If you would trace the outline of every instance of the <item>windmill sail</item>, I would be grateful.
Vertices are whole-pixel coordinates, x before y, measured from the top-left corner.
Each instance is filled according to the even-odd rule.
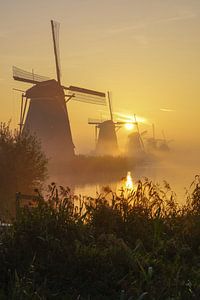
[[[43,81],[49,80],[50,78],[36,74],[33,72],[29,72],[15,66],[13,66],[13,77],[15,80],[24,82],[29,83],[36,84]]]
[[[77,87],[71,87],[70,85],[69,90],[69,95],[74,95],[73,99],[71,100],[76,101],[87,103],[106,106],[106,94],[104,93],[91,90],[81,88]]]
[[[106,106],[106,95],[105,93],[92,90],[83,88],[82,87],[72,86],[67,87],[62,85],[63,90],[67,90],[69,95],[73,95],[75,96],[71,99],[74,101],[78,101],[93,104],[102,105]],[[15,66],[13,66],[13,78],[18,81],[35,84],[45,81],[50,80],[50,78],[30,72],[24,70]]]
[[[60,24],[57,22],[53,20],[51,20],[52,35],[53,39],[54,52],[55,58],[56,67],[57,79],[58,82],[61,86],[61,74],[60,59],[59,42],[59,34]]]
[[[70,86],[69,89],[70,91],[78,93],[88,94],[93,96],[104,97],[105,97],[105,93],[99,92],[92,90],[87,89],[74,86]]]
[[[88,118],[88,124],[98,125],[102,123],[103,122],[102,119],[100,119]]]

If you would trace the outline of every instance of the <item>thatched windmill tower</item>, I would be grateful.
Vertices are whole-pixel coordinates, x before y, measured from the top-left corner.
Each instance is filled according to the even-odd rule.
[[[20,124],[20,132],[29,131],[37,136],[41,140],[42,146],[48,157],[52,158],[54,161],[71,159],[75,155],[67,107],[66,103],[71,99],[88,103],[104,105],[106,104],[105,99],[105,93],[95,91],[73,86],[65,86],[61,84],[60,68],[58,39],[59,25],[56,21],[51,21],[52,34],[56,67],[57,80],[49,80],[49,78],[42,76],[13,67],[13,78],[16,80],[33,84],[35,85],[22,94]]]
[[[94,125],[95,127],[95,141],[96,145],[95,154],[98,155],[103,156],[107,155],[112,156],[118,155],[120,154],[118,144],[116,131],[128,122],[124,121],[120,121],[115,122],[113,119],[113,115],[110,96],[110,94],[108,91],[108,102],[110,115],[110,119],[105,121],[97,120],[93,120],[89,119],[88,124]]]
[[[41,140],[43,148],[50,158],[57,160],[63,157],[66,159],[74,156],[74,148],[71,131],[67,109],[64,99],[65,101],[63,90],[60,86],[57,81],[53,80],[50,80],[39,83],[27,90],[25,96],[30,99],[30,103],[25,122],[23,129],[23,131],[29,131],[36,134],[39,139]]]
[[[116,128],[116,124],[112,121],[114,120],[108,120],[98,124],[99,134],[98,133],[98,138],[96,146],[96,154],[99,155],[115,155],[119,154],[118,141],[117,142]]]

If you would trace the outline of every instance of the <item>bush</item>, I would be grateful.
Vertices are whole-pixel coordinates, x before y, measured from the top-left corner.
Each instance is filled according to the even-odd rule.
[[[47,176],[47,160],[44,154],[41,149],[41,146],[34,136],[29,135],[28,133],[20,135],[18,131],[12,132],[7,124],[3,123],[0,123],[0,204],[1,216],[5,219],[10,219],[10,214],[14,216],[15,210],[15,195],[17,191],[22,191],[23,193],[27,193],[31,191],[36,187],[38,187]]]

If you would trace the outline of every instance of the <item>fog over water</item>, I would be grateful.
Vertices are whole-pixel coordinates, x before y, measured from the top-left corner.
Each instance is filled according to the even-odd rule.
[[[115,192],[119,191],[122,185],[122,178],[126,177],[128,171],[130,171],[135,184],[140,179],[146,177],[156,183],[163,185],[163,181],[167,181],[170,185],[171,189],[176,193],[178,202],[181,203],[185,202],[186,198],[186,189],[189,190],[191,184],[194,180],[196,175],[200,174],[200,159],[198,147],[185,149],[181,148],[171,149],[170,153],[163,153],[159,158],[157,155],[157,158],[138,165],[135,168],[110,174],[107,172],[98,176],[98,174],[92,174],[89,178],[86,174],[85,178],[80,179],[78,173],[73,179],[68,176],[67,172],[59,176],[54,176],[50,178],[59,184],[65,186],[69,186],[73,194],[80,194],[83,196],[90,196],[95,197],[99,193],[103,193],[103,187],[108,186]]]
[[[145,176],[154,181],[162,184],[163,180],[167,181],[170,185],[171,189],[177,194],[177,198],[179,202],[184,202],[186,189],[189,189],[191,184],[194,180],[196,175],[200,174],[200,158],[196,149],[191,151],[179,151],[172,153],[170,153],[164,157],[159,161],[151,164],[138,167],[133,174],[134,177],[136,175],[137,179]]]

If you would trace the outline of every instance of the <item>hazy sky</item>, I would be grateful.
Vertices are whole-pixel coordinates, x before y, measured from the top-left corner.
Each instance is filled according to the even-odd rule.
[[[115,111],[127,114],[137,114],[146,118],[149,124],[155,123],[158,138],[163,128],[167,137],[174,140],[174,146],[186,141],[198,143],[200,126],[200,0],[194,0],[78,0],[47,0],[16,0],[0,1],[0,108],[0,121],[6,121],[11,118],[13,126],[17,126],[19,115],[20,94],[12,91],[12,87],[25,89],[30,86],[15,82],[12,78],[12,65],[31,71],[51,77],[55,77],[55,69],[51,36],[50,19],[58,20],[61,24],[60,33],[60,47],[63,84],[70,84],[103,91],[112,90],[113,107]],[[102,113],[101,108],[90,105],[70,102],[68,107],[71,121],[74,140],[78,151],[88,150],[92,148],[94,141],[94,129],[87,124],[88,117],[100,117]],[[121,129],[119,136],[121,143],[125,141],[127,134],[125,130]],[[150,132],[151,127],[147,124],[145,128]]]

